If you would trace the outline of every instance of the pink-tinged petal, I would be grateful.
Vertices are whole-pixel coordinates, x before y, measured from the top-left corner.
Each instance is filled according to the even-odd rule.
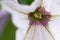
[[[3,11],[0,12],[0,36],[1,36],[6,25],[7,20],[8,22],[9,16],[8,11],[7,13],[4,9]]]
[[[48,29],[49,29],[55,39],[56,40],[60,40],[60,16],[58,16],[53,19],[54,20],[49,21]]]
[[[0,17],[4,16],[5,15],[9,13],[7,12],[6,9],[3,8],[3,5],[0,11]]]
[[[28,30],[26,36],[25,35],[25,40],[54,40],[50,34],[46,29],[44,26],[42,26],[38,20],[37,23],[33,23]],[[41,25],[37,25],[38,24],[39,24]]]
[[[44,0],[43,2],[43,6],[45,9],[47,11],[51,13],[51,15],[60,15],[60,0]]]

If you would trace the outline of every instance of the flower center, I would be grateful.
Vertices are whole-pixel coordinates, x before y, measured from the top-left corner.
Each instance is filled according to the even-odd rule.
[[[41,7],[34,12],[29,14],[30,25],[34,20],[34,23],[37,23],[38,20],[40,22],[39,26],[41,24],[45,26],[49,25],[48,24],[49,19],[50,21],[51,15],[50,14],[43,9],[43,10],[41,10],[42,8]]]
[[[34,12],[29,14],[29,15],[33,21],[39,20],[40,21],[44,21],[46,19],[46,15],[41,13],[37,10]]]

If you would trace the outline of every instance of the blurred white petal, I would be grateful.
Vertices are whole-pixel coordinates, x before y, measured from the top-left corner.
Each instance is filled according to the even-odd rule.
[[[49,21],[49,24],[48,28],[51,32],[53,36],[55,39],[56,40],[60,40],[60,16],[57,17],[56,17],[51,21]]]
[[[40,6],[42,4],[40,4],[42,0],[36,0],[30,5],[25,5],[17,4],[19,3],[11,0],[5,0],[1,2],[3,3],[1,4],[5,5],[13,10],[14,10],[25,13],[27,14],[31,12],[34,12],[36,8]],[[33,8],[33,6],[34,6],[34,7]]]
[[[11,14],[12,16],[12,20],[13,24],[17,27],[16,34],[16,40],[23,40],[25,36],[27,30],[29,26],[29,24],[28,15],[22,14],[24,13],[13,12]]]
[[[24,40],[26,34],[26,30],[18,29],[16,31],[16,40]],[[24,25],[24,27],[25,27],[25,26]]]
[[[51,13],[51,15],[60,15],[60,0],[47,0],[49,1],[45,0],[43,1],[43,5],[47,11]]]
[[[49,21],[49,25],[48,28],[52,34],[55,39],[56,40],[60,40],[60,0],[48,0],[47,2],[47,0],[43,2],[43,5],[47,11],[51,13],[52,16],[57,15],[59,15],[53,18],[52,17],[52,21]]]
[[[21,27],[21,28],[25,28],[26,26],[29,26],[29,20],[28,20],[28,15],[26,15],[22,13],[19,13],[19,12],[14,12],[14,11],[9,14],[11,14],[13,23],[17,26],[17,28],[20,28]],[[25,27],[24,27],[25,26]]]

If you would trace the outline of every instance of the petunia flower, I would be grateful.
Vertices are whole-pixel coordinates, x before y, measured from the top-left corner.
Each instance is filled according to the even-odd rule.
[[[12,19],[13,24],[17,27],[16,34],[16,40],[59,40],[60,38],[60,26],[59,28],[60,24],[60,3],[59,5],[60,1],[58,0],[35,0],[30,4],[32,5],[25,5],[18,3],[18,0],[6,0],[2,1],[2,4],[3,8],[9,12],[10,12]]]

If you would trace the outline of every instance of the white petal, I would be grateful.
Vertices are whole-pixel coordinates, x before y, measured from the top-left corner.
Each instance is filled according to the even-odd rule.
[[[53,40],[53,39],[49,33],[45,28],[44,26],[38,25],[32,25],[26,36],[25,40]]]
[[[52,14],[53,15],[60,15],[60,0],[44,0],[43,3],[44,6],[46,10]]]
[[[16,27],[20,28],[24,28],[29,26],[29,24],[28,15],[26,15],[22,13],[14,12],[14,11],[10,14],[12,15],[12,19],[13,23],[17,26]]]
[[[28,15],[23,14],[25,13],[20,13],[14,10],[13,10],[5,5],[3,5],[3,9],[8,10],[6,11],[10,12],[12,19],[13,24],[18,28],[16,32],[16,40],[23,40],[27,30],[29,26],[29,24]]]
[[[11,13],[12,17],[12,21],[15,26],[17,27],[16,36],[16,40],[23,40],[25,36],[27,30],[29,26],[29,24],[28,15],[22,14],[24,13],[20,13],[13,11]]]
[[[16,40],[24,40],[26,34],[26,30],[24,30],[18,29],[16,32]]]
[[[22,5],[17,3],[17,2],[10,0],[5,0],[1,2],[3,3],[1,4],[5,5],[13,10],[13,9],[19,11],[20,12],[27,13],[35,11],[37,7],[41,5],[40,3],[42,2],[40,0],[36,0],[30,5]]]
[[[55,17],[52,21],[49,22],[49,27],[48,28],[51,32],[55,39],[56,40],[60,40],[60,15],[59,17]]]

